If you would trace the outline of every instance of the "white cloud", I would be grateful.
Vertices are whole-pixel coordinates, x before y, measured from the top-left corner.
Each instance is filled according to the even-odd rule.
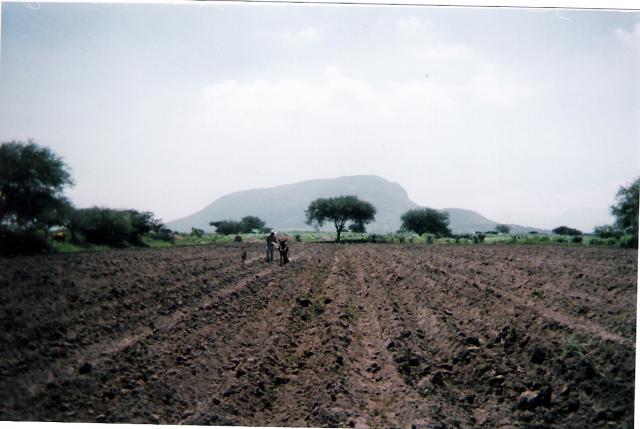
[[[627,45],[632,47],[640,52],[640,22],[636,23],[631,31],[627,31],[623,29],[619,28],[615,29],[614,33],[617,38],[622,42]]]
[[[345,76],[339,68],[333,66],[326,69],[323,78],[316,81],[308,80],[256,80],[244,83],[229,81],[204,87],[202,98],[207,118],[221,118],[227,115],[256,116],[255,121],[272,120],[292,115],[318,118],[345,117],[374,122],[383,118],[411,115],[420,115],[436,110],[450,111],[473,101],[500,108],[513,107],[518,100],[531,94],[531,90],[511,80],[502,80],[485,71],[465,82],[452,85],[438,85],[426,79],[373,85],[364,81]]]

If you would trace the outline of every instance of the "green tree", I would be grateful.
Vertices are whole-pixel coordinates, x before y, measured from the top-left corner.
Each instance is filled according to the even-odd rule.
[[[434,234],[440,236],[448,236],[452,234],[448,226],[449,222],[449,215],[448,213],[429,208],[419,208],[410,210],[404,213],[401,218],[402,224],[401,229],[408,231],[412,231],[420,235],[427,233]]]
[[[365,233],[366,231],[366,227],[364,223],[359,222],[355,222],[351,224],[350,224],[348,228],[350,232],[357,233]]]
[[[69,228],[72,233],[74,240],[80,242],[85,241],[95,244],[104,244],[117,247],[123,247],[130,243],[131,237],[135,235],[135,229],[132,223],[131,214],[125,210],[118,210],[107,208],[92,207],[92,208],[77,209],[73,213],[69,224]]]
[[[200,237],[204,236],[204,230],[197,228],[192,227],[190,235],[200,238]]]
[[[624,233],[632,236],[635,244],[637,247],[638,235],[639,209],[640,199],[640,176],[627,186],[621,186],[616,195],[616,201],[611,207],[611,212],[616,218],[615,226]]]
[[[577,236],[582,235],[582,232],[579,230],[565,226],[561,226],[552,230],[553,233],[561,235]]]
[[[612,225],[602,225],[594,227],[594,234],[602,238],[614,238],[618,239],[623,235],[622,231],[616,227]]]
[[[258,217],[254,216],[245,216],[240,220],[239,225],[239,232],[244,233],[250,233],[256,230],[259,232],[264,231],[266,223]]]
[[[314,223],[321,226],[328,221],[332,221],[336,229],[337,235],[336,241],[340,242],[341,233],[345,230],[345,226],[348,221],[364,225],[371,222],[375,219],[376,209],[371,203],[361,200],[356,196],[340,196],[329,198],[319,198],[311,202],[308,208],[305,212],[308,226]]]
[[[160,220],[156,218],[152,212],[141,212],[132,209],[124,211],[129,215],[132,228],[132,232],[129,239],[130,243],[138,244],[142,243],[142,236],[151,233],[151,232],[158,233],[164,226]]]
[[[210,226],[216,227],[216,233],[225,235],[236,234],[240,232],[240,223],[236,221],[230,220],[223,220],[217,221],[210,222]]]
[[[508,234],[510,232],[510,228],[508,225],[504,224],[499,224],[495,226],[495,230],[499,232],[500,233]]]
[[[14,224],[21,228],[37,227],[46,224],[55,224],[60,220],[55,218],[55,213],[64,211],[64,207],[67,203],[62,194],[63,188],[74,183],[66,165],[61,158],[56,155],[48,148],[40,147],[30,139],[27,143],[13,141],[0,144],[0,227]]]

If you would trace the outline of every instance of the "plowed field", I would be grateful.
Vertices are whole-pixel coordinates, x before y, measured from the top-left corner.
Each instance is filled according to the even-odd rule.
[[[264,262],[262,244],[246,244],[250,256],[245,266],[240,265],[240,245],[210,246],[5,259],[0,261],[0,420],[24,420],[266,426],[447,428],[496,427],[633,427],[637,251],[589,247],[483,245],[460,246],[292,244],[292,262],[284,267]]]

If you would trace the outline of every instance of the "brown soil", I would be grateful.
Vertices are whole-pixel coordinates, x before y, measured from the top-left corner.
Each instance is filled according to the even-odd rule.
[[[449,428],[494,427],[633,427],[637,251],[589,247],[531,246],[434,246],[302,244],[292,242],[291,264],[265,263],[262,244],[242,244],[5,259],[0,261],[0,420],[20,420],[265,426]],[[247,247],[249,256],[246,266],[240,264],[240,247]]]

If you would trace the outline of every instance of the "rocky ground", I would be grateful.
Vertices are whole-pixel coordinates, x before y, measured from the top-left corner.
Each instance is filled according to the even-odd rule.
[[[633,427],[637,251],[591,247],[483,245],[474,246],[359,244],[292,244],[292,262],[284,267],[264,261],[262,244],[241,244],[0,259],[0,420],[20,420],[264,426],[448,428],[503,427]],[[240,264],[241,246],[249,250],[247,265]]]

